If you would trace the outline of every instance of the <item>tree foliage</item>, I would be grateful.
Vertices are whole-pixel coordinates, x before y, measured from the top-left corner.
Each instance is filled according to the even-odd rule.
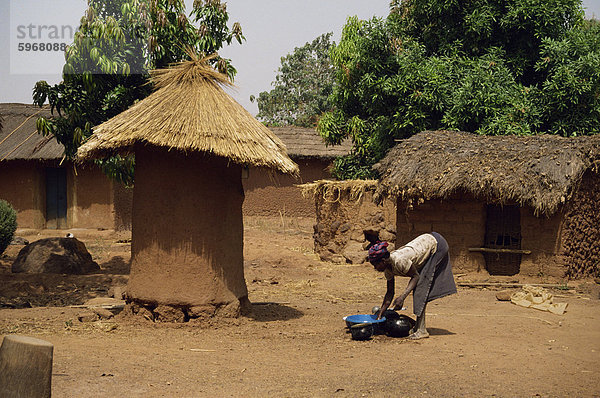
[[[373,177],[371,166],[380,159],[395,142],[427,129],[453,129],[488,135],[549,133],[567,136],[598,133],[600,129],[600,41],[600,27],[593,21],[585,21],[579,0],[481,0],[473,2],[459,2],[451,0],[393,0],[390,15],[385,19],[374,18],[367,21],[349,18],[344,28],[340,43],[332,49],[331,56],[336,72],[336,81],[331,98],[333,109],[320,117],[318,128],[327,143],[336,144],[350,135],[354,143],[352,155],[336,160],[335,173],[340,178]]]
[[[78,148],[92,133],[92,128],[125,110],[135,102],[145,98],[152,91],[148,73],[151,69],[167,67],[171,63],[187,59],[187,51],[206,54],[215,53],[226,44],[230,44],[234,39],[241,43],[244,38],[238,22],[229,29],[226,5],[218,0],[196,0],[188,18],[183,0],[89,0],[89,6],[74,37],[74,42],[66,49],[62,83],[51,86],[42,80],[36,84],[33,91],[34,103],[41,106],[48,100],[53,114],[52,118],[39,118],[37,122],[38,131],[45,135],[53,135],[65,148],[65,156],[70,159],[75,156]],[[132,183],[134,160],[117,157],[97,161],[109,176],[125,183]],[[211,60],[219,71],[227,74],[233,81],[236,71],[228,59],[217,57]]]
[[[318,115],[330,109],[328,98],[332,91],[333,82],[335,77],[329,56],[330,50],[335,43],[330,42],[332,33],[326,33],[300,47],[295,48],[293,52],[281,58],[281,63],[271,91],[261,92],[257,99],[259,111],[257,117],[269,125],[293,125],[305,127],[315,127]]]
[[[0,254],[1,256],[12,240],[17,227],[17,216],[15,211],[11,205],[7,201],[0,199]]]

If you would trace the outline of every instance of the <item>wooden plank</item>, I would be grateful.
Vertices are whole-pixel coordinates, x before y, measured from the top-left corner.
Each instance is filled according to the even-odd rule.
[[[526,286],[531,286],[547,288],[551,288],[565,290],[574,288],[565,284],[548,284],[538,283],[540,284],[532,283],[520,283],[498,282],[456,282],[456,286],[467,287],[501,287],[505,288],[512,287],[518,288]]]
[[[504,249],[482,248],[469,248],[467,249],[471,252],[480,252],[499,253],[503,253],[522,254],[532,254],[531,250],[513,249]]]

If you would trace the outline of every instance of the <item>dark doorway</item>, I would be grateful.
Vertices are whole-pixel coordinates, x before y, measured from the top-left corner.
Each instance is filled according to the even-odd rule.
[[[520,208],[517,206],[507,206],[487,205],[487,211],[485,241],[485,247],[492,249],[521,250],[521,244]],[[486,268],[491,275],[514,275],[519,273],[522,253],[498,252],[495,253],[484,253],[484,257],[486,262]]]
[[[66,169],[62,168],[46,168],[46,228],[51,229],[62,229],[67,228],[67,186]]]

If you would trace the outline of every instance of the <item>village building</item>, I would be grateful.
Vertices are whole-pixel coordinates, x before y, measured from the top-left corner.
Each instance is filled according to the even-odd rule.
[[[269,216],[306,217],[315,218],[315,205],[312,198],[303,196],[298,184],[306,183],[331,178],[331,169],[333,161],[336,157],[347,155],[351,149],[351,141],[344,141],[341,145],[331,146],[326,146],[322,138],[315,129],[289,126],[285,127],[271,127],[270,129],[285,145],[289,156],[299,167],[299,179],[286,175],[274,174],[262,169],[250,169],[243,181],[245,196],[243,210],[244,216]]]
[[[16,211],[18,227],[26,229],[67,229],[86,228],[115,230],[130,229],[132,192],[121,185],[110,181],[94,163],[76,165],[63,158],[64,147],[51,136],[45,137],[37,133],[36,124],[38,116],[50,117],[50,107],[39,108],[33,105],[13,103],[2,103],[0,107],[0,114],[3,119],[3,127],[0,131],[0,198],[9,202]]]
[[[0,198],[8,201],[17,210],[18,226],[23,229],[72,229],[131,230],[131,211],[133,190],[106,177],[93,162],[74,163],[63,158],[64,147],[51,136],[46,137],[36,133],[36,121],[38,117],[51,117],[49,108],[17,103],[0,103],[0,113],[4,118],[4,127],[0,132]],[[348,154],[352,145],[347,141],[337,146],[326,146],[315,129],[289,126],[269,129],[284,142],[291,159],[297,163],[300,170],[298,178],[273,172],[260,168],[249,167],[243,170],[242,179],[245,195],[243,210],[244,216],[308,217],[315,218],[315,206],[313,200],[302,195],[298,184],[331,178],[330,171],[334,157]]]
[[[94,133],[78,151],[78,158],[86,160],[120,154],[135,153],[136,165],[132,216],[132,240],[131,269],[127,289],[128,300],[134,314],[140,306],[153,313],[157,320],[181,321],[215,315],[236,316],[249,307],[248,292],[244,277],[243,254],[243,222],[242,205],[244,198],[242,178],[244,168],[257,167],[297,176],[299,167],[287,156],[284,144],[267,128],[259,122],[223,90],[222,86],[230,84],[228,78],[207,65],[207,61],[190,54],[193,60],[180,63],[168,69],[151,72],[156,91],[120,114],[94,128]]]
[[[482,270],[494,275],[568,276],[575,277],[600,274],[600,136],[566,138],[548,135],[528,136],[480,136],[464,132],[426,131],[398,143],[374,168],[381,174],[375,196],[396,198],[396,242],[408,242],[419,234],[435,231],[443,235],[449,243],[451,260],[456,268],[469,271]]]
[[[466,132],[426,131],[398,143],[374,168],[381,175],[379,180],[318,181],[304,185],[304,191],[314,197],[317,213],[314,237],[315,251],[322,259],[338,262],[361,263],[366,261],[367,237],[390,241],[393,249],[424,233],[438,232],[446,238],[450,247],[449,255],[454,268],[459,271],[488,273],[492,275],[512,275],[570,277],[600,276],[600,136],[567,138],[547,135],[521,137],[517,136],[480,136]]]

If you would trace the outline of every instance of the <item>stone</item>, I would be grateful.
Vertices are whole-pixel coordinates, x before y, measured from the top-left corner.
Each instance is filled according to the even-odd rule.
[[[126,296],[126,287],[124,286],[113,286],[109,289],[108,294],[109,296],[114,298],[120,300],[124,299]]]
[[[158,305],[154,310],[155,320],[159,322],[171,322],[180,323],[185,322],[185,314],[181,308],[175,307],[168,305]]]
[[[356,229],[352,231],[350,235],[350,239],[351,239],[358,242],[363,242],[365,239],[365,235],[362,230],[358,229]]]
[[[342,254],[349,263],[356,264],[361,264],[365,262],[367,258],[367,251],[364,250],[362,243],[356,242],[349,242],[346,246]]]
[[[215,314],[215,310],[216,310],[215,306],[211,304],[204,304],[206,305],[194,306],[190,307],[188,310],[188,314],[190,318],[202,318],[202,319],[206,318],[211,317]]]
[[[99,271],[100,267],[93,260],[84,243],[74,238],[46,238],[34,242],[27,245],[21,249],[11,268],[13,273],[44,273],[67,274],[85,274]]]
[[[380,240],[389,242],[391,241],[395,241],[396,237],[395,234],[393,234],[389,232],[386,230],[381,230],[379,234]]]
[[[110,319],[114,317],[114,315],[110,310],[102,308],[94,308],[90,309],[100,318],[98,319]]]
[[[216,312],[217,316],[225,318],[236,318],[240,316],[241,312],[241,306],[239,300],[236,300],[232,302],[218,308]]]
[[[99,316],[93,311],[85,311],[78,314],[77,317],[78,321],[84,323],[95,322],[95,321],[99,320]]]
[[[498,292],[497,291],[496,296],[497,300],[502,301],[510,301],[512,292],[507,290],[502,291]]]
[[[20,237],[15,236],[10,243],[10,245],[25,245],[29,244],[29,241],[27,239]]]
[[[346,259],[343,255],[339,254],[333,254],[330,261],[337,264],[341,264],[346,263]]]
[[[348,223],[344,223],[340,226],[339,231],[340,233],[344,233],[349,230],[350,230],[352,226],[351,224],[347,222]]]

